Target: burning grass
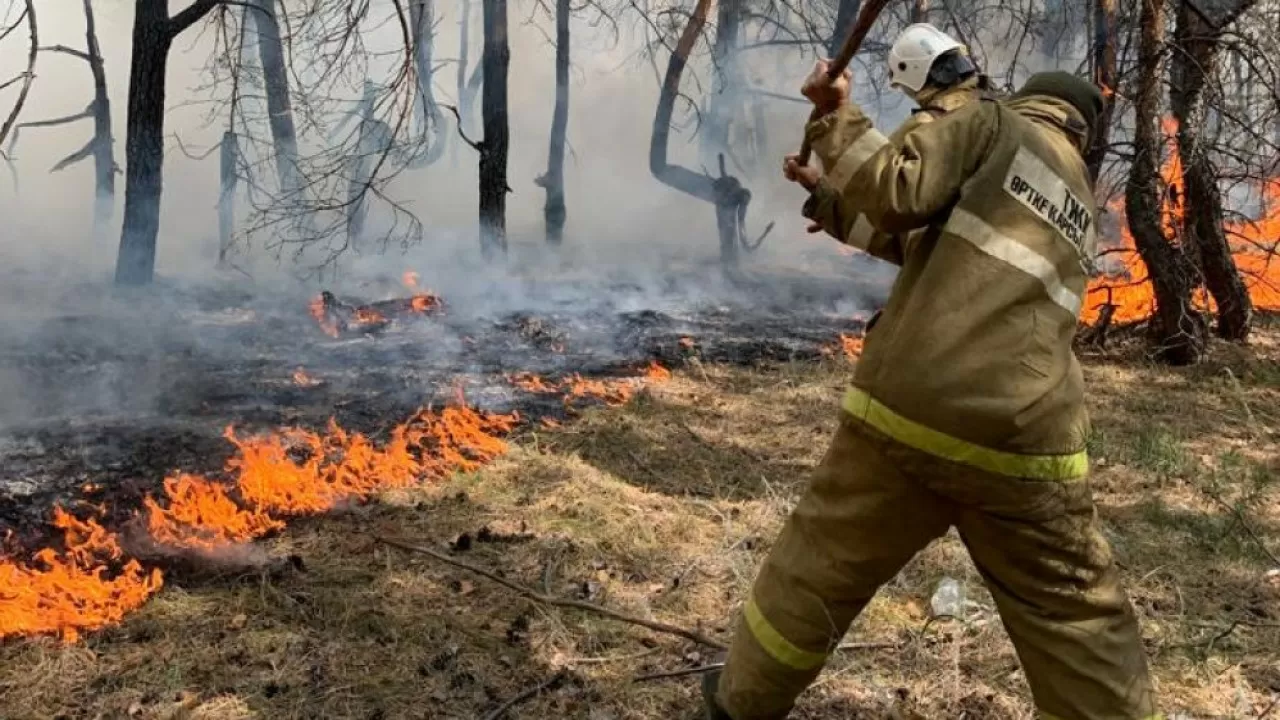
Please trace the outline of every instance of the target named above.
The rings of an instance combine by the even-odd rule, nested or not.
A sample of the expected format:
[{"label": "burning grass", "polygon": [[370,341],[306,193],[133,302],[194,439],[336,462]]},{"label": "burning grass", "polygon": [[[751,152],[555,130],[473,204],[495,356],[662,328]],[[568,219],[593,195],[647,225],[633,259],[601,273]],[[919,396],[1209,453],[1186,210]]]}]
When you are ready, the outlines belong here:
[{"label": "burning grass", "polygon": [[[740,369],[707,364],[639,394],[624,407],[588,409],[571,425],[533,430],[501,457],[471,473],[387,491],[360,513],[324,515],[261,541],[271,553],[304,556],[309,572],[280,578],[172,586],[123,622],[77,646],[34,639],[0,646],[0,695],[12,717],[163,715],[184,704],[194,717],[477,717],[568,667],[565,686],[520,705],[516,717],[688,717],[696,712],[696,682],[691,679],[632,684],[634,675],[705,663],[707,657],[684,642],[575,612],[534,606],[479,578],[372,542],[374,532],[416,539],[544,592],[601,603],[634,614],[687,625],[723,639],[753,574],[834,426],[836,402],[849,370],[843,361]],[[1280,526],[1280,493],[1272,449],[1280,436],[1280,380],[1271,369],[1280,356],[1275,330],[1263,329],[1252,350],[1219,347],[1206,367],[1174,371],[1143,364],[1139,349],[1123,346],[1085,359],[1095,420],[1099,511],[1140,615],[1167,709],[1196,717],[1260,715],[1279,686],[1280,595],[1271,560],[1251,531],[1272,548]],[[916,558],[877,598],[853,632],[856,640],[889,642],[894,648],[842,654],[803,699],[800,713],[810,718],[907,717],[1032,718],[1015,656],[958,538],[949,535]],[[974,603],[965,622],[928,622],[928,594],[944,574],[963,580]]]}]

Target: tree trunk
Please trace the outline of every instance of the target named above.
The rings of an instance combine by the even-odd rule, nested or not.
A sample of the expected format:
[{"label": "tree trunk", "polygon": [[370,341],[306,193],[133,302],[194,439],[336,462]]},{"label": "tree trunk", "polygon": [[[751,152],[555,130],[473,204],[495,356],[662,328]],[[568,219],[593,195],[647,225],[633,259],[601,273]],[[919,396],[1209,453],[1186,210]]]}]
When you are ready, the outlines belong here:
[{"label": "tree trunk", "polygon": [[[470,28],[471,0],[460,0],[458,5],[460,17],[459,24],[459,39],[458,60],[456,66],[456,95],[458,106],[459,123],[465,131],[470,113],[471,102],[467,95],[467,71],[469,62]],[[452,143],[451,162],[456,168],[459,143]]]},{"label": "tree trunk", "polygon": [[224,133],[220,148],[220,192],[218,206],[219,236],[219,244],[218,267],[225,267],[228,253],[232,245],[236,215],[236,193],[238,182],[238,168],[239,152],[237,135],[232,129]]},{"label": "tree trunk", "polygon": [[115,276],[116,283],[122,285],[142,285],[151,283],[154,275],[162,186],[163,145],[166,67],[172,39],[168,26],[167,0],[138,0],[135,5],[130,83],[128,101],[126,152],[126,190],[124,219]]},{"label": "tree trunk", "polygon": [[1118,86],[1116,47],[1118,27],[1117,14],[1117,0],[1094,0],[1094,38],[1093,47],[1094,81],[1102,91],[1104,99],[1103,109],[1093,136],[1086,159],[1091,178],[1095,183],[1099,176],[1109,148],[1111,127],[1114,114],[1116,91]]},{"label": "tree trunk", "polygon": [[484,76],[482,106],[484,136],[480,149],[479,174],[479,212],[481,247],[486,258],[492,258],[497,252],[506,253],[505,202],[508,190],[507,171],[509,132],[508,99],[508,74],[510,51],[508,39],[507,0],[483,0],[484,47],[482,61]]},{"label": "tree trunk", "polygon": [[927,23],[929,19],[929,4],[928,0],[912,0],[910,19],[911,23]]},{"label": "tree trunk", "polygon": [[94,86],[94,99],[92,107],[94,124],[93,152],[95,167],[94,233],[96,237],[104,237],[114,208],[116,164],[114,157],[110,104],[103,59],[96,33],[95,18],[91,0],[82,0],[86,19],[86,44]]},{"label": "tree trunk", "polygon": [[736,270],[739,246],[744,243],[744,225],[746,209],[752,195],[736,178],[726,173],[724,155],[720,153],[717,159],[721,175],[714,179],[703,173],[697,173],[686,168],[668,163],[668,150],[671,119],[684,68],[697,39],[705,24],[710,8],[710,0],[698,0],[688,24],[683,31],[669,60],[653,121],[649,160],[651,174],[665,185],[715,205],[722,269],[731,276]]},{"label": "tree trunk", "polygon": [[273,140],[276,167],[282,193],[288,202],[299,202],[297,195],[300,188],[297,135],[292,110],[289,80],[281,30],[276,13],[277,4],[271,0],[253,0],[257,9],[248,13],[253,17],[257,33],[257,43],[263,73],[270,127]]},{"label": "tree trunk", "polygon": [[832,35],[828,42],[827,51],[827,58],[835,58],[848,35],[856,19],[861,7],[862,0],[839,0],[835,22]]},{"label": "tree trunk", "polygon": [[717,6],[717,20],[715,40],[712,51],[712,60],[716,79],[708,104],[708,111],[701,144],[702,165],[712,167],[717,156],[724,153],[732,154],[729,140],[730,126],[742,105],[741,91],[742,87],[739,52],[744,0],[720,0]]},{"label": "tree trunk", "polygon": [[1172,55],[1171,107],[1178,122],[1178,147],[1183,169],[1185,210],[1181,218],[1188,252],[1193,253],[1218,312],[1216,329],[1219,336],[1232,341],[1245,341],[1251,329],[1252,305],[1247,289],[1236,266],[1224,228],[1223,203],[1217,181],[1217,173],[1209,153],[1209,143],[1205,138],[1207,114],[1206,110],[1205,87],[1216,66],[1221,32],[1205,23],[1202,17],[1182,2],[1179,6],[1175,34],[1176,51]]},{"label": "tree trunk", "polygon": [[25,17],[28,25],[29,35],[29,47],[25,72],[18,76],[22,79],[22,85],[15,103],[8,116],[0,126],[0,147],[6,138],[13,129],[18,118],[21,114],[31,86],[35,78],[35,69],[39,53],[39,44],[37,15],[34,0],[26,0],[25,7]]},{"label": "tree trunk", "polygon": [[1139,252],[1148,270],[1155,297],[1155,313],[1151,321],[1151,331],[1157,357],[1172,364],[1183,365],[1199,362],[1204,352],[1206,330],[1203,319],[1191,304],[1191,295],[1196,284],[1194,269],[1180,248],[1175,246],[1165,237],[1161,225],[1161,196],[1159,167],[1160,149],[1158,123],[1161,84],[1160,69],[1164,24],[1161,0],[1143,0],[1140,24],[1138,80],[1135,106],[1134,157],[1126,190],[1126,211],[1129,226]]},{"label": "tree trunk", "polygon": [[567,135],[569,96],[570,40],[570,0],[556,0],[556,57],[555,62],[556,94],[550,138],[548,169],[539,182],[546,189],[546,200],[544,210],[547,242],[552,245],[561,245],[567,212],[565,200],[564,165]]},{"label": "tree trunk", "polygon": [[434,97],[433,88],[433,61],[434,17],[432,0],[414,0],[410,5],[410,21],[413,27],[413,52],[418,88],[414,111],[422,130],[424,140],[427,144],[426,152],[412,163],[414,167],[424,167],[435,163],[442,157],[446,146],[444,130],[445,126],[443,115]]}]

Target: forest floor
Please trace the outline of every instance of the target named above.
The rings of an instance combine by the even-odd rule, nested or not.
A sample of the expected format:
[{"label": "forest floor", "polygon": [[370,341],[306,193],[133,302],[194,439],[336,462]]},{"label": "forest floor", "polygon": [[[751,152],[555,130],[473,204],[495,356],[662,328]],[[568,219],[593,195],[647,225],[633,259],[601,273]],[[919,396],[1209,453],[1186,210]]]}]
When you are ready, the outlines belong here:
[{"label": "forest floor", "polygon": [[[552,595],[581,599],[728,638],[734,616],[758,565],[835,428],[837,400],[851,370],[837,360],[746,368],[692,363],[622,407],[590,410],[577,422],[520,435],[505,456],[480,471],[302,522],[261,544],[271,554],[300,556],[304,569],[281,574],[175,581],[121,625],[67,646],[51,638],[0,644],[0,716],[7,718],[483,718],[509,699],[566,671],[565,682],[510,709],[509,718],[695,718],[699,701],[694,677],[633,682],[635,676],[705,664],[712,655],[686,641],[577,611],[537,605],[486,579],[373,540],[376,533],[408,538]],[[1150,366],[1132,342],[1085,356],[1094,424],[1095,492],[1099,511],[1138,613],[1166,711],[1188,718],[1280,716],[1280,324],[1270,323],[1246,349],[1219,345],[1210,362],[1190,370]],[[850,633],[850,640],[886,643],[884,648],[840,653],[801,701],[797,718],[1033,718],[1026,683],[982,583],[954,533],[925,550],[878,596]],[[973,605],[963,621],[929,622],[929,597],[945,575],[963,581]]]}]

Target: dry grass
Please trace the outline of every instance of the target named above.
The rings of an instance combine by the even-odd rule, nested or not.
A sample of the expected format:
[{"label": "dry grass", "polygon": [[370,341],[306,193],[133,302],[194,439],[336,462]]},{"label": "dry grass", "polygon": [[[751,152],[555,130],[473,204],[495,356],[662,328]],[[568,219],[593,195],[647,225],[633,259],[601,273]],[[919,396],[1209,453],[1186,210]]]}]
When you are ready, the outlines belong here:
[{"label": "dry grass", "polygon": [[[571,667],[567,685],[516,707],[509,718],[694,718],[696,683],[689,679],[631,684],[637,674],[697,664],[707,659],[685,642],[576,612],[536,607],[481,579],[372,541],[379,532],[443,546],[465,532],[475,540],[463,557],[542,591],[583,598],[724,636],[759,561],[834,428],[835,404],[849,368],[836,364],[743,369],[693,366],[624,408],[593,411],[573,426],[527,435],[506,457],[484,471],[429,488],[388,495],[378,504],[296,524],[266,545],[270,553],[303,557],[306,571],[271,578],[173,579],[161,595],[121,626],[70,647],[45,639],[0,645],[0,718],[477,718],[524,689]],[[1094,407],[1097,503],[1141,617],[1166,707],[1196,717],[1256,717],[1280,690],[1280,577],[1267,575],[1280,551],[1280,467],[1280,335],[1269,329],[1248,352],[1224,347],[1207,366],[1181,372],[1148,366],[1129,348],[1087,359]],[[923,717],[1031,718],[1026,686],[991,604],[959,541],[951,535],[920,554],[876,600],[851,632],[858,640],[895,640],[899,648],[841,654],[803,701],[798,718],[886,717],[893,708]],[[943,575],[963,579],[976,605],[967,623],[927,623],[928,598]],[[505,542],[480,542],[483,528],[532,536]]]}]

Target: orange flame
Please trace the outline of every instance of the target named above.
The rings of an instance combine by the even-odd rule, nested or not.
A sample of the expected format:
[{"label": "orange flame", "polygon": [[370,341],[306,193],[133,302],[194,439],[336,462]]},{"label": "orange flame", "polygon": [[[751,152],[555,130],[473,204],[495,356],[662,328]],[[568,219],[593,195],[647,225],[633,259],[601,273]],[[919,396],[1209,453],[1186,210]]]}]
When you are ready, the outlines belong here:
[{"label": "orange flame", "polygon": [[[1280,179],[1272,179],[1262,187],[1263,209],[1259,217],[1252,221],[1230,221],[1224,229],[1232,246],[1234,260],[1255,307],[1261,310],[1280,311],[1280,263],[1272,262],[1280,241]],[[1115,305],[1111,322],[1128,323],[1143,321],[1155,311],[1155,297],[1146,266],[1136,249],[1136,244],[1126,222],[1121,222],[1120,245],[1111,253],[1119,258],[1118,265],[1103,276],[1091,279],[1081,321],[1091,325],[1098,322],[1106,304]],[[1166,159],[1160,170],[1163,185],[1169,189],[1162,198],[1161,225],[1166,238],[1176,244],[1180,235],[1185,211],[1180,190],[1183,186],[1183,173],[1176,138],[1177,120],[1166,119],[1163,124],[1166,141]],[[1199,309],[1212,312],[1217,306],[1201,287],[1192,300]],[[1109,208],[1123,216],[1123,198],[1111,204]]]},{"label": "orange flame", "polygon": [[[63,532],[65,549],[60,552],[47,548],[35,553],[31,564],[0,557],[0,636],[57,633],[67,642],[77,641],[80,631],[98,629],[117,623],[129,612],[139,607],[163,585],[159,570],[146,571],[136,560],[124,561],[117,537],[92,520],[82,521],[55,507],[52,524]],[[117,573],[109,574],[111,566],[120,567]]]},{"label": "orange flame", "polygon": [[837,342],[822,347],[821,351],[824,356],[833,357],[838,353],[842,354],[845,359],[851,361],[857,360],[863,351],[864,339],[863,335],[852,335],[841,333]]},{"label": "orange flame", "polygon": [[402,281],[406,288],[413,290],[417,289],[420,276],[417,272],[411,271],[405,271],[402,276]]},{"label": "orange flame", "polygon": [[424,313],[430,310],[439,309],[442,305],[442,301],[438,296],[428,293],[422,293],[413,296],[410,301],[412,310],[419,313]]},{"label": "orange flame", "polygon": [[359,307],[355,309],[354,317],[357,323],[362,324],[376,324],[386,322],[387,318],[381,313],[371,308],[365,307]]},{"label": "orange flame", "polygon": [[292,377],[295,384],[302,387],[312,387],[321,384],[320,381],[315,379],[306,372],[302,367],[298,367],[294,372]]},{"label": "orange flame", "polygon": [[575,400],[594,397],[600,399],[607,405],[613,407],[623,405],[632,397],[634,388],[634,381],[630,380],[610,381],[584,378],[576,373],[566,379],[564,403],[569,406]]},{"label": "orange flame", "polygon": [[[251,540],[284,527],[284,517],[327,511],[348,498],[364,498],[378,490],[409,486],[423,479],[439,479],[454,471],[474,471],[508,449],[500,435],[512,430],[519,415],[488,414],[465,407],[446,407],[439,412],[422,411],[394,429],[388,442],[380,448],[361,433],[349,433],[332,421],[324,435],[296,429],[263,436],[240,438],[229,428],[226,435],[240,451],[226,465],[235,480],[230,486],[191,474],[165,479],[163,500],[144,498],[145,526],[157,544],[203,550]],[[137,560],[125,558],[117,536],[94,522],[78,520],[59,509],[54,510],[53,526],[63,530],[66,550],[41,549],[29,563],[0,557],[0,636],[58,633],[71,642],[80,632],[115,624],[163,585],[159,569],[145,570]]]},{"label": "orange flame", "polygon": [[658,382],[663,382],[669,380],[672,376],[671,371],[655,361],[651,361],[649,365],[644,370],[644,375],[647,380]]},{"label": "orange flame", "polygon": [[535,374],[526,372],[522,372],[506,376],[509,381],[518,388],[527,392],[542,393],[554,393],[559,391],[556,385],[547,383],[543,378]]}]

